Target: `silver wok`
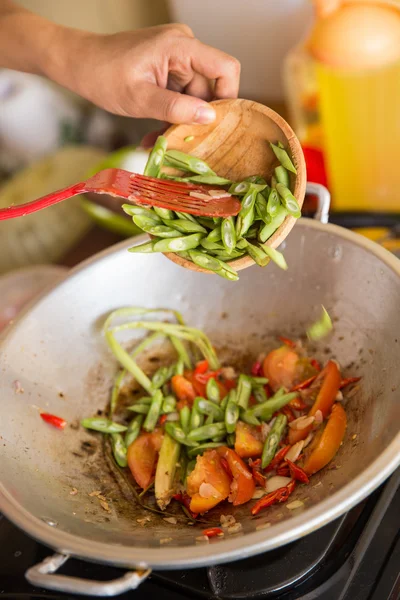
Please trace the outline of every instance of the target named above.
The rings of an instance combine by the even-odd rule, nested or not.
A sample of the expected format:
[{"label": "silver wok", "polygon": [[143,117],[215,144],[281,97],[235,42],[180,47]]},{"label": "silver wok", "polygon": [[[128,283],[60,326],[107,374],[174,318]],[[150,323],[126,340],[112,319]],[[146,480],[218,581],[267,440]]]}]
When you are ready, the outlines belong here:
[{"label": "silver wok", "polygon": [[[400,463],[399,415],[400,411],[400,261],[376,244],[345,229],[302,218],[285,242],[285,253],[290,269],[283,273],[273,264],[263,270],[255,266],[242,272],[238,283],[185,270],[160,255],[130,255],[126,250],[133,241],[125,241],[78,266],[64,281],[25,311],[0,338],[0,431],[1,441],[0,480],[0,511],[30,535],[56,550],[57,554],[28,571],[27,578],[36,585],[81,594],[113,595],[137,586],[152,568],[165,569],[189,568],[235,560],[282,546],[323,526],[357,504],[385,480]],[[169,524],[155,514],[145,526],[136,521],[143,515],[106,460],[99,435],[90,433],[77,426],[80,419],[106,406],[116,366],[100,334],[99,325],[109,311],[124,305],[178,308],[190,324],[205,329],[213,341],[250,361],[259,351],[274,346],[276,334],[301,335],[318,314],[322,303],[337,320],[331,338],[314,350],[322,360],[329,355],[339,359],[345,374],[362,375],[360,390],[347,402],[348,430],[332,469],[326,469],[314,476],[309,486],[299,486],[292,498],[304,500],[304,506],[292,512],[282,505],[272,507],[256,518],[251,518],[247,506],[233,513],[244,528],[239,533],[203,544],[195,542],[203,527]],[[138,570],[110,583],[90,582],[53,574],[69,556]],[[69,425],[62,433],[42,423],[37,408],[65,417]],[[104,510],[97,498],[88,494],[100,489],[109,503],[111,513]]]}]

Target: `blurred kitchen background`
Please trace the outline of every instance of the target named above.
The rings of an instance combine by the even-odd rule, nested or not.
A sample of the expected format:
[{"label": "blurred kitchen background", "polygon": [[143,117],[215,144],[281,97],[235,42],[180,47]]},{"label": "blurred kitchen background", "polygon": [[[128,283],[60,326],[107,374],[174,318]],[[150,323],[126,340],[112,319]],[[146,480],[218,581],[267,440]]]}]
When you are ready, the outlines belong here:
[{"label": "blurred kitchen background", "polygon": [[[103,33],[110,33],[176,21],[187,23],[202,41],[222,49],[238,58],[242,65],[240,96],[269,105],[286,117],[299,136],[305,151],[309,180],[327,185],[333,194],[333,220],[358,230],[395,251],[399,248],[400,169],[396,166],[400,152],[400,120],[399,95],[394,93],[390,105],[380,104],[381,119],[369,119],[377,108],[374,104],[375,90],[387,84],[387,94],[400,91],[400,63],[379,73],[380,81],[364,81],[364,71],[356,72],[355,81],[348,78],[332,81],[332,72],[320,73],[310,58],[307,40],[315,18],[311,0],[108,0],[71,0],[64,2],[49,0],[19,0],[25,7],[62,24]],[[41,78],[0,69],[0,207],[27,201],[77,181],[105,166],[120,166],[133,171],[143,169],[147,153],[137,147],[146,132],[156,129],[160,123],[116,117],[108,114]],[[125,216],[92,198],[77,198],[25,218],[2,223],[0,239],[0,274],[19,268],[37,264],[60,264],[69,266],[124,237],[138,232]],[[306,210],[313,212],[313,199],[308,199]],[[327,170],[326,163],[327,151],[333,157]],[[365,161],[360,169],[359,158]]]}]

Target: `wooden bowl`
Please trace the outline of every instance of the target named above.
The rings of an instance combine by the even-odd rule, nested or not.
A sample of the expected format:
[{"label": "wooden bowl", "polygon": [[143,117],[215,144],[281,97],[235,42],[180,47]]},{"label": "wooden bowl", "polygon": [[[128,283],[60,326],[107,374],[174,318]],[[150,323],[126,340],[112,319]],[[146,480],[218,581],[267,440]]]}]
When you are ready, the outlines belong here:
[{"label": "wooden bowl", "polygon": [[[268,143],[280,141],[288,151],[297,170],[297,175],[290,173],[290,187],[301,208],[305,197],[306,181],[306,168],[303,153],[299,141],[290,127],[282,117],[268,107],[249,100],[239,99],[235,100],[219,100],[212,102],[217,114],[216,122],[209,125],[173,125],[164,134],[168,139],[168,148],[175,149],[194,155],[205,160],[218,175],[238,182],[251,175],[261,175],[269,181],[278,162]],[[273,248],[278,247],[290,232],[297,220],[289,215],[267,243]],[[167,258],[184,267],[195,271],[210,272],[173,253],[166,253]],[[255,264],[249,255],[228,262],[237,271]],[[189,136],[194,136],[193,140],[187,142],[183,140]]]}]

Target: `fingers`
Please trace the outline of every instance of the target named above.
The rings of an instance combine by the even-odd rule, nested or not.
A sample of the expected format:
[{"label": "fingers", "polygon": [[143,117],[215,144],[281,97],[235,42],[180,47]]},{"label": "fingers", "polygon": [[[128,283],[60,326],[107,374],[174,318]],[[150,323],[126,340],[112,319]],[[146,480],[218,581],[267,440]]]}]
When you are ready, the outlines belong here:
[{"label": "fingers", "polygon": [[214,95],[213,87],[211,81],[202,75],[198,73],[194,73],[192,79],[185,88],[185,93],[191,96],[199,98],[206,101],[211,101]]},{"label": "fingers", "polygon": [[187,46],[190,53],[192,68],[198,73],[211,80],[216,80],[214,95],[218,98],[235,98],[238,96],[240,76],[240,64],[238,60],[231,56],[219,50],[201,43],[198,39],[187,39]]},{"label": "fingers", "polygon": [[176,124],[185,123],[194,123],[203,124],[212,123],[216,117],[214,109],[208,104],[201,99],[158,87],[155,84],[145,83],[136,87],[136,97],[140,99],[140,105],[139,109],[141,116],[151,118]]}]

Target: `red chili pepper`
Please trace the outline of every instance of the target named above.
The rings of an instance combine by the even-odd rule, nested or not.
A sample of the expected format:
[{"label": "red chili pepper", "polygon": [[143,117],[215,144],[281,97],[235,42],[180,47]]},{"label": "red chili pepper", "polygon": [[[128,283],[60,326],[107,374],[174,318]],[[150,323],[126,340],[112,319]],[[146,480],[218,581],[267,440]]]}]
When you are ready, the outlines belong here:
[{"label": "red chili pepper", "polygon": [[290,400],[289,405],[292,409],[299,410],[303,410],[308,407],[307,406],[307,405],[300,397],[295,397],[291,402]]},{"label": "red chili pepper", "polygon": [[296,348],[296,343],[288,338],[287,338],[283,336],[278,336],[278,339],[285,345],[293,349]]},{"label": "red chili pepper", "polygon": [[315,359],[311,359],[310,362],[310,363],[317,371],[321,371],[322,369],[322,368],[319,362]]},{"label": "red chili pepper", "polygon": [[202,534],[207,537],[210,538],[211,538],[224,535],[223,529],[216,527],[213,528],[209,528],[202,531]]},{"label": "red chili pepper", "polygon": [[290,445],[286,445],[277,452],[271,462],[263,471],[268,472],[272,470],[282,462],[285,456],[289,450],[290,449]]},{"label": "red chili pepper", "polygon": [[289,423],[295,420],[296,418],[292,410],[289,406],[285,406],[279,411],[283,414],[286,415],[287,419],[287,420]]},{"label": "red chili pepper", "polygon": [[309,387],[317,377],[315,374],[314,376],[313,376],[294,386],[290,391],[291,392],[292,392],[305,389]]},{"label": "red chili pepper", "polygon": [[257,468],[261,466],[261,460],[262,459],[258,458],[254,460],[250,458],[249,461],[249,466],[252,468]]},{"label": "red chili pepper", "polygon": [[269,398],[273,396],[273,392],[269,384],[265,384],[267,385],[264,385],[264,390],[266,394],[267,398]]},{"label": "red chili pepper", "polygon": [[254,468],[252,470],[252,474],[254,479],[261,487],[265,487],[266,478],[260,473],[261,472]]},{"label": "red chili pepper", "polygon": [[256,361],[253,365],[251,369],[251,375],[255,377],[262,376],[263,374],[262,368],[262,364],[258,361]]},{"label": "red chili pepper", "polygon": [[342,380],[339,387],[340,390],[349,385],[353,383],[356,383],[361,380],[361,377],[351,377]]},{"label": "red chili pepper", "polygon": [[295,482],[293,479],[288,485],[268,494],[256,502],[251,511],[251,515],[256,515],[259,511],[272,505],[279,502],[285,502],[293,491],[295,486]]},{"label": "red chili pepper", "polygon": [[233,379],[224,379],[222,382],[222,384],[225,388],[227,391],[231,391],[231,390],[236,388],[237,384],[237,380]]},{"label": "red chili pepper", "polygon": [[207,373],[201,373],[195,374],[196,379],[201,383],[206,384],[210,379],[215,378],[218,376],[221,371],[221,369]]},{"label": "red chili pepper", "polygon": [[40,415],[43,420],[49,424],[59,429],[64,429],[67,423],[66,420],[63,419],[57,416],[47,413],[42,412]]},{"label": "red chili pepper", "polygon": [[285,476],[283,477],[289,476],[290,471],[288,466],[287,465],[283,465],[276,469],[276,474],[279,476]]},{"label": "red chili pepper", "polygon": [[229,466],[228,462],[224,457],[220,457],[220,461],[222,466],[227,474],[232,478],[232,473]]},{"label": "red chili pepper", "polygon": [[307,475],[302,468],[295,464],[291,461],[287,459],[286,460],[286,461],[289,467],[290,473],[291,478],[300,482],[308,484],[309,483],[309,479]]},{"label": "red chili pepper", "polygon": [[162,425],[166,422],[167,418],[167,416],[169,415],[165,414],[161,416],[159,420],[159,424]]},{"label": "red chili pepper", "polygon": [[203,360],[203,361],[198,362],[195,368],[194,373],[196,375],[200,374],[204,374],[208,371],[209,367],[209,364],[207,360]]}]

